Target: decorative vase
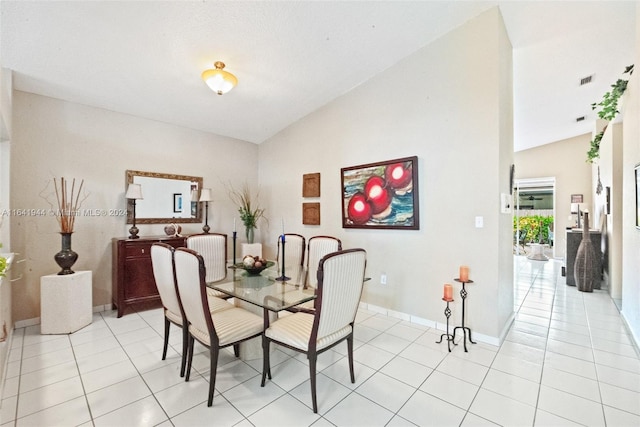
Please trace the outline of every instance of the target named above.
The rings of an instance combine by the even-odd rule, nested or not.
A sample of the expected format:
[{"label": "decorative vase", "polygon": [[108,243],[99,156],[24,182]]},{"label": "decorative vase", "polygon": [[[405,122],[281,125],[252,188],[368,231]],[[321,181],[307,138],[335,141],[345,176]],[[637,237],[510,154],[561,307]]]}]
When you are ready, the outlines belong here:
[{"label": "decorative vase", "polygon": [[574,268],[574,276],[578,290],[584,292],[593,292],[594,285],[599,275],[598,269],[599,265],[596,253],[592,244],[589,232],[589,213],[585,211],[583,222],[583,231],[582,240],[577,250]]},{"label": "decorative vase", "polygon": [[79,255],[71,249],[71,232],[61,232],[62,244],[62,250],[54,255],[54,259],[56,262],[62,269],[61,271],[56,274],[60,275],[74,274],[70,267],[75,263]]},{"label": "decorative vase", "polygon": [[251,244],[254,243],[254,228],[252,227],[246,227],[246,235],[247,243]]}]

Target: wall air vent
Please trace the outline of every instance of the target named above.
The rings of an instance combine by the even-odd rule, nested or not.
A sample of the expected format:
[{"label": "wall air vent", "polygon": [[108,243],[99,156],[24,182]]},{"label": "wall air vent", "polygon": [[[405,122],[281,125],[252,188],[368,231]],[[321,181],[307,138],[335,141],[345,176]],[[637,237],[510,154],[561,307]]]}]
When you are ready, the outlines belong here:
[{"label": "wall air vent", "polygon": [[576,118],[576,122],[580,122],[585,120],[586,117],[585,116],[581,116]]},{"label": "wall air vent", "polygon": [[590,76],[583,77],[580,81],[580,86],[582,86],[591,83],[593,78],[593,75],[588,75]]}]

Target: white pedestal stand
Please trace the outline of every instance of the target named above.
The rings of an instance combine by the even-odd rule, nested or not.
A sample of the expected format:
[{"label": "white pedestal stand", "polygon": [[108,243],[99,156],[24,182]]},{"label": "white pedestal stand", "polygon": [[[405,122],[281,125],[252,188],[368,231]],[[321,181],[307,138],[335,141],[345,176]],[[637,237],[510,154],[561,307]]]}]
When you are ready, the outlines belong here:
[{"label": "white pedestal stand", "polygon": [[540,261],[548,261],[549,259],[543,252],[544,248],[550,246],[546,244],[533,243],[529,244],[532,250],[531,252],[527,257],[528,259]]},{"label": "white pedestal stand", "polygon": [[[252,339],[240,343],[240,358],[245,361],[249,360],[262,359],[263,356],[262,341],[261,335]],[[248,303],[241,300],[235,299],[235,305],[251,312],[259,316],[263,317],[263,309],[253,304]],[[270,322],[277,320],[277,314],[273,312],[269,313]],[[276,345],[270,345],[270,354],[274,351]]]},{"label": "white pedestal stand", "polygon": [[73,274],[65,275],[49,275],[41,277],[41,334],[68,334],[76,331],[92,323],[92,271],[77,271]]}]

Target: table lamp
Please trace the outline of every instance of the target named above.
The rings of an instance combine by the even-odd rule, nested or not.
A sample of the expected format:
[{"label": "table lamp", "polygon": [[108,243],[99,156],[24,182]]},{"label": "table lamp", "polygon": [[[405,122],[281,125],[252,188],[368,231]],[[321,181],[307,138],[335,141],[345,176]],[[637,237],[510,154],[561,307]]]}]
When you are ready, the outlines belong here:
[{"label": "table lamp", "polygon": [[203,188],[200,195],[199,202],[205,202],[205,224],[203,228],[204,233],[209,233],[210,228],[208,225],[208,207],[209,201],[213,201],[212,196],[211,189],[209,188]]},{"label": "table lamp", "polygon": [[132,201],[133,207],[133,225],[129,230],[130,234],[129,239],[135,239],[139,238],[138,234],[139,230],[136,226],[136,200],[142,200],[143,198],[140,184],[130,183],[128,186],[125,198]]}]

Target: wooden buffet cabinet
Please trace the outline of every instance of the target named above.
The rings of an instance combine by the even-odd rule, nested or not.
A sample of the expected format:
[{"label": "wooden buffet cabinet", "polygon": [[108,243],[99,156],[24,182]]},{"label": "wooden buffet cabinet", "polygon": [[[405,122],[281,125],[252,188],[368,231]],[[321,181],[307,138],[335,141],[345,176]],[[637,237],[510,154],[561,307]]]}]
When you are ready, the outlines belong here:
[{"label": "wooden buffet cabinet", "polygon": [[153,243],[160,242],[166,243],[174,247],[184,247],[186,243],[186,236],[175,237],[171,236],[157,236],[147,238],[131,239],[113,238],[112,243],[112,306],[117,309],[117,317],[130,312],[158,307],[162,305],[153,274],[150,250]]}]

